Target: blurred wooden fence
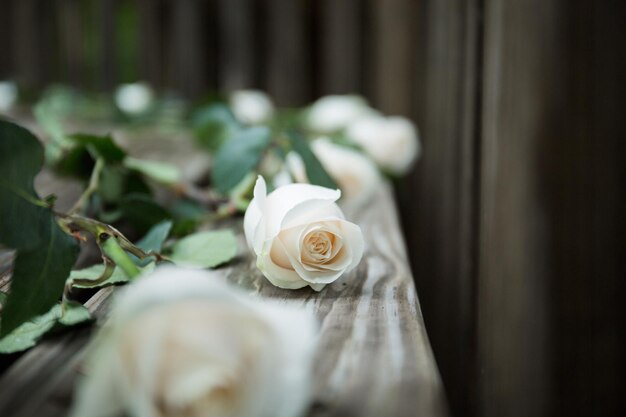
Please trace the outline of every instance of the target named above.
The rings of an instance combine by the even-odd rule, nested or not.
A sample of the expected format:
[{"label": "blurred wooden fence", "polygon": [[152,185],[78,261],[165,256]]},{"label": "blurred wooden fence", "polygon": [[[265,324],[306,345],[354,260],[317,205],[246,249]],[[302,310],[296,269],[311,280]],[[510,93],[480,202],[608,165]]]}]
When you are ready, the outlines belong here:
[{"label": "blurred wooden fence", "polygon": [[624,241],[624,175],[621,102],[626,95],[624,77],[626,69],[623,2],[578,0],[318,0],[4,0],[0,15],[0,78],[15,78],[32,89],[57,81],[85,88],[107,90],[122,82],[145,80],[160,88],[178,90],[193,98],[210,91],[247,87],[266,89],[280,105],[303,104],[325,93],[361,92],[383,111],[411,116],[421,128],[424,154],[415,171],[396,188],[425,319],[454,414],[483,416],[618,415],[624,409],[623,289],[624,268],[617,249]]}]

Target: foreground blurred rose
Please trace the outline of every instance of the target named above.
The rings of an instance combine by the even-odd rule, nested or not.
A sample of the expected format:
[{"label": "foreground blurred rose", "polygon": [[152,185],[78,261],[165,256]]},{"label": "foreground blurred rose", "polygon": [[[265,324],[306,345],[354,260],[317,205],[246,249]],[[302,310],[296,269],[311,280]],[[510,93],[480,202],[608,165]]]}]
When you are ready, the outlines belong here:
[{"label": "foreground blurred rose", "polygon": [[321,98],[313,103],[308,113],[307,122],[308,127],[315,132],[324,133],[332,133],[343,129],[353,122],[361,118],[377,114],[374,110],[368,106],[367,102],[362,97],[354,95],[330,95]]},{"label": "foreground blurred rose", "polygon": [[8,111],[15,103],[17,99],[18,93],[17,85],[12,81],[0,81],[0,111]]},{"label": "foreground blurred rose", "polygon": [[114,302],[111,318],[94,341],[88,353],[85,379],[79,387],[77,400],[72,411],[73,417],[98,417],[124,415],[135,417],[294,417],[302,414],[310,399],[310,366],[315,344],[315,322],[312,316],[302,311],[246,298],[218,281],[207,272],[162,266],[151,276],[141,279],[125,290]]},{"label": "foreground blurred rose", "polygon": [[[343,193],[340,204],[344,209],[350,212],[363,207],[381,185],[381,176],[375,164],[360,152],[332,143],[328,138],[318,138],[311,143],[312,150],[330,176],[337,182]],[[297,182],[309,182],[306,173],[304,164],[298,153],[290,152],[286,160],[290,171]]]},{"label": "foreground blurred rose", "polygon": [[399,175],[406,173],[420,153],[420,145],[417,130],[413,123],[404,117],[384,117],[376,116],[358,120],[349,126],[346,133],[349,139],[362,147],[380,167],[392,174]]},{"label": "foreground blurred rose", "polygon": [[116,91],[115,96],[115,102],[119,109],[126,113],[133,115],[137,115],[146,112],[152,104],[153,100],[154,94],[150,86],[145,83],[137,82],[138,83],[124,84],[119,86]]},{"label": "foreground blurred rose", "polygon": [[358,265],[362,256],[364,248],[362,233],[358,226],[345,220],[342,212],[335,202],[341,195],[340,191],[307,184],[290,184],[279,188],[267,196],[265,180],[259,176],[254,191],[254,198],[247,209],[244,220],[244,229],[248,244],[257,256],[257,265],[267,279],[273,284],[281,288],[294,289],[308,286],[318,291]]},{"label": "foreground blurred rose", "polygon": [[268,95],[261,91],[255,90],[241,90],[233,92],[230,96],[230,103],[231,109],[236,118],[242,123],[250,125],[263,123],[269,120],[272,116],[274,111],[274,107],[272,102]]}]

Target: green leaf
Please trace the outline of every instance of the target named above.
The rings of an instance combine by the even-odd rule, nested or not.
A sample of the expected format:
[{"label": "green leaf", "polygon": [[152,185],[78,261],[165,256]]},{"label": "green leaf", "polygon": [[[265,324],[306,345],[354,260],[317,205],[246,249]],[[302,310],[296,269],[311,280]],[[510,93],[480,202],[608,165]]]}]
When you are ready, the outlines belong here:
[{"label": "green leaf", "polygon": [[119,203],[119,206],[123,213],[123,217],[133,225],[139,232],[146,232],[155,225],[165,220],[171,219],[171,215],[166,209],[161,206],[150,196],[143,194],[130,194],[123,197]]},{"label": "green leaf", "polygon": [[164,221],[159,223],[152,227],[148,233],[141,239],[135,245],[146,252],[154,251],[156,252],[160,252],[165,241],[172,227],[172,221]]},{"label": "green leaf", "polygon": [[204,218],[207,216],[208,212],[207,208],[194,201],[186,199],[179,199],[174,202],[170,208],[170,210],[175,220],[173,228],[171,232],[172,235],[181,236],[187,235],[195,231]]},{"label": "green leaf", "polygon": [[[149,252],[153,251],[159,253],[161,252],[163,244],[167,238],[172,228],[173,222],[171,221],[163,221],[152,227],[145,236],[136,243],[136,246],[143,250],[145,252]],[[128,256],[130,256],[134,263],[140,266],[144,266],[153,261],[153,259],[147,258],[142,260],[131,254]]]},{"label": "green leaf", "polygon": [[49,331],[54,328],[57,323],[66,326],[72,326],[92,319],[88,310],[81,304],[74,302],[69,302],[63,306],[59,304],[54,305],[49,311],[42,315],[36,317],[29,321],[24,323],[0,340],[0,353],[6,354],[18,352],[33,347],[42,336]]},{"label": "green leaf", "polygon": [[142,178],[137,172],[131,171],[125,167],[120,165],[105,165],[102,170],[99,180],[98,189],[98,193],[101,197],[103,202],[116,204],[125,196],[131,194],[138,194],[151,195],[150,189]]},{"label": "green leaf", "polygon": [[17,250],[14,266],[11,293],[3,309],[3,316],[0,336],[7,334],[24,322],[47,311],[61,296],[64,284],[78,253],[78,246],[74,239],[60,229],[51,210],[45,206],[34,191],[33,181],[43,162],[43,150],[36,138],[28,131],[12,123],[0,120],[0,243]]},{"label": "green leaf", "polygon": [[338,188],[336,183],[326,171],[311,149],[308,141],[300,134],[294,131],[289,133],[289,137],[294,151],[298,153],[301,157],[305,166],[306,173],[309,180],[312,184],[334,189]]},{"label": "green leaf", "polygon": [[7,300],[8,294],[2,291],[0,291],[0,306],[3,306]]},{"label": "green leaf", "polygon": [[198,143],[210,151],[214,151],[218,149],[232,136],[241,128],[239,123],[225,103],[215,103],[197,110],[192,116],[191,121]]},{"label": "green leaf", "polygon": [[175,244],[172,249],[171,259],[177,264],[184,266],[210,268],[214,267],[227,262],[234,258],[237,252],[237,240],[234,234],[231,230],[220,230],[216,231],[209,231],[199,232],[188,236],[182,239]]},{"label": "green leaf", "polygon": [[49,228],[48,223],[50,212],[39,199],[34,189],[33,181],[43,164],[43,149],[40,143],[28,130],[9,122],[0,120],[0,243],[12,248],[32,248],[39,245],[44,239]]},{"label": "green leaf", "polygon": [[128,157],[124,160],[124,164],[127,168],[132,169],[160,183],[168,185],[173,185],[179,183],[182,177],[182,173],[177,166],[163,162],[146,160]]},{"label": "green leaf", "polygon": [[68,139],[75,144],[87,149],[94,159],[102,158],[108,163],[113,163],[120,162],[124,159],[126,155],[125,151],[116,144],[110,135],[103,136],[84,134],[76,134],[68,136]]},{"label": "green leaf", "polygon": [[58,301],[63,291],[65,281],[78,255],[79,248],[75,240],[60,229],[53,216],[48,216],[49,230],[44,241],[41,245],[32,249],[18,250],[15,259],[11,291],[5,307],[3,308],[2,325],[0,329],[0,336],[5,335],[34,316],[42,314]]},{"label": "green leaf", "polygon": [[213,182],[217,189],[222,193],[226,193],[240,183],[249,172],[256,168],[260,161],[263,153],[269,144],[271,139],[270,130],[265,127],[253,127],[241,131],[235,136],[223,145],[215,156],[213,171]]},{"label": "green leaf", "polygon": [[69,301],[64,304],[64,306],[58,304],[58,309],[61,313],[59,317],[59,323],[65,326],[72,326],[84,322],[91,320],[91,315],[88,309],[83,305],[77,302]]},{"label": "green leaf", "polygon": [[[106,280],[95,285],[77,284],[72,284],[73,287],[78,288],[98,288],[125,283],[131,280],[123,271],[121,268],[115,268],[111,276]],[[100,277],[105,268],[104,264],[97,264],[90,267],[79,270],[72,271],[70,275],[70,279],[90,280],[94,280],[94,281]],[[155,266],[154,260],[146,265],[146,266],[139,268],[139,276],[154,270]]]}]

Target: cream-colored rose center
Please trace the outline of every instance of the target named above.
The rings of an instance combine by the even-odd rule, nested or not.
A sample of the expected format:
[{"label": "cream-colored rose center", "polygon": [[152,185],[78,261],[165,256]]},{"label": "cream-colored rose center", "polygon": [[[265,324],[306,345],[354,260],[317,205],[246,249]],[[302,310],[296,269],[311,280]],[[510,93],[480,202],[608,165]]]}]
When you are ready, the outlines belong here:
[{"label": "cream-colored rose center", "polygon": [[335,235],[327,231],[321,231],[313,231],[306,234],[303,240],[302,251],[302,259],[305,263],[314,264],[322,264],[332,260],[335,254],[334,247],[337,239]]}]

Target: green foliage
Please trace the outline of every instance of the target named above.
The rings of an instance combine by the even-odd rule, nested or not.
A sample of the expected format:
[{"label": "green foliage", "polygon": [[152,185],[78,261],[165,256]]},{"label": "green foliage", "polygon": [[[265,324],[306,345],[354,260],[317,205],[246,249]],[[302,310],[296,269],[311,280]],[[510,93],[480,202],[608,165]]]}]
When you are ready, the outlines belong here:
[{"label": "green foliage", "polygon": [[14,265],[11,292],[3,311],[2,324],[0,335],[5,335],[25,321],[48,310],[60,297],[63,291],[65,281],[78,255],[78,246],[75,240],[60,229],[53,216],[49,215],[49,230],[42,244],[31,249],[18,249]]},{"label": "green foliage", "polygon": [[299,154],[302,158],[309,181],[313,184],[334,189],[338,188],[336,183],[326,171],[311,149],[308,140],[300,134],[292,130],[289,134],[289,136],[293,150]]},{"label": "green foliage", "polygon": [[182,178],[182,174],[179,168],[173,165],[167,163],[140,159],[128,157],[124,161],[124,165],[128,168],[136,171],[156,181],[166,185],[173,185],[179,183]]},{"label": "green foliage", "polygon": [[179,199],[174,202],[170,208],[174,220],[174,224],[171,233],[177,236],[183,236],[193,232],[208,215],[208,210],[197,202],[187,199]]},{"label": "green foliage", "polygon": [[110,135],[103,136],[83,134],[76,134],[68,136],[68,140],[72,142],[77,148],[87,150],[94,159],[102,158],[108,164],[121,162],[126,156],[126,152],[115,143]]},{"label": "green foliage", "polygon": [[41,168],[43,161],[43,150],[37,139],[25,129],[12,123],[0,120],[0,243],[13,248],[30,248],[38,246],[45,238],[49,229],[48,220],[50,211],[36,194],[33,183],[34,178]]},{"label": "green foliage", "polygon": [[256,168],[260,161],[264,152],[270,143],[271,137],[270,130],[265,127],[253,127],[239,131],[235,136],[224,143],[215,156],[213,171],[213,184],[219,191],[225,194],[240,183],[250,172]]},{"label": "green foliage", "polygon": [[215,151],[218,149],[242,127],[235,117],[227,105],[223,103],[214,103],[197,110],[191,117],[191,121],[197,141],[201,146],[210,151]]},{"label": "green foliage", "polygon": [[43,151],[41,145],[29,131],[9,122],[0,121],[0,243],[17,250],[13,274],[11,293],[4,307],[0,336],[7,334],[28,320],[47,311],[61,296],[65,280],[76,259],[78,252],[78,246],[74,239],[60,229],[51,210],[42,203],[34,190],[33,181],[43,162]]},{"label": "green foliage", "polygon": [[183,266],[210,268],[223,264],[231,260],[236,256],[237,250],[237,239],[231,230],[218,230],[216,231],[205,231],[196,233],[188,236],[177,242],[172,248],[172,252],[170,258],[177,264]]},{"label": "green foliage", "polygon": [[55,327],[72,326],[92,319],[88,310],[81,304],[73,302],[62,304],[55,304],[49,311],[30,320],[22,324],[0,340],[0,353],[7,354],[22,351],[35,345],[38,340],[46,333]]},{"label": "green foliage", "polygon": [[158,223],[172,218],[170,212],[156,202],[150,195],[134,193],[123,196],[119,202],[119,207],[122,213],[123,218],[131,224],[137,231],[146,233],[152,227]]}]

